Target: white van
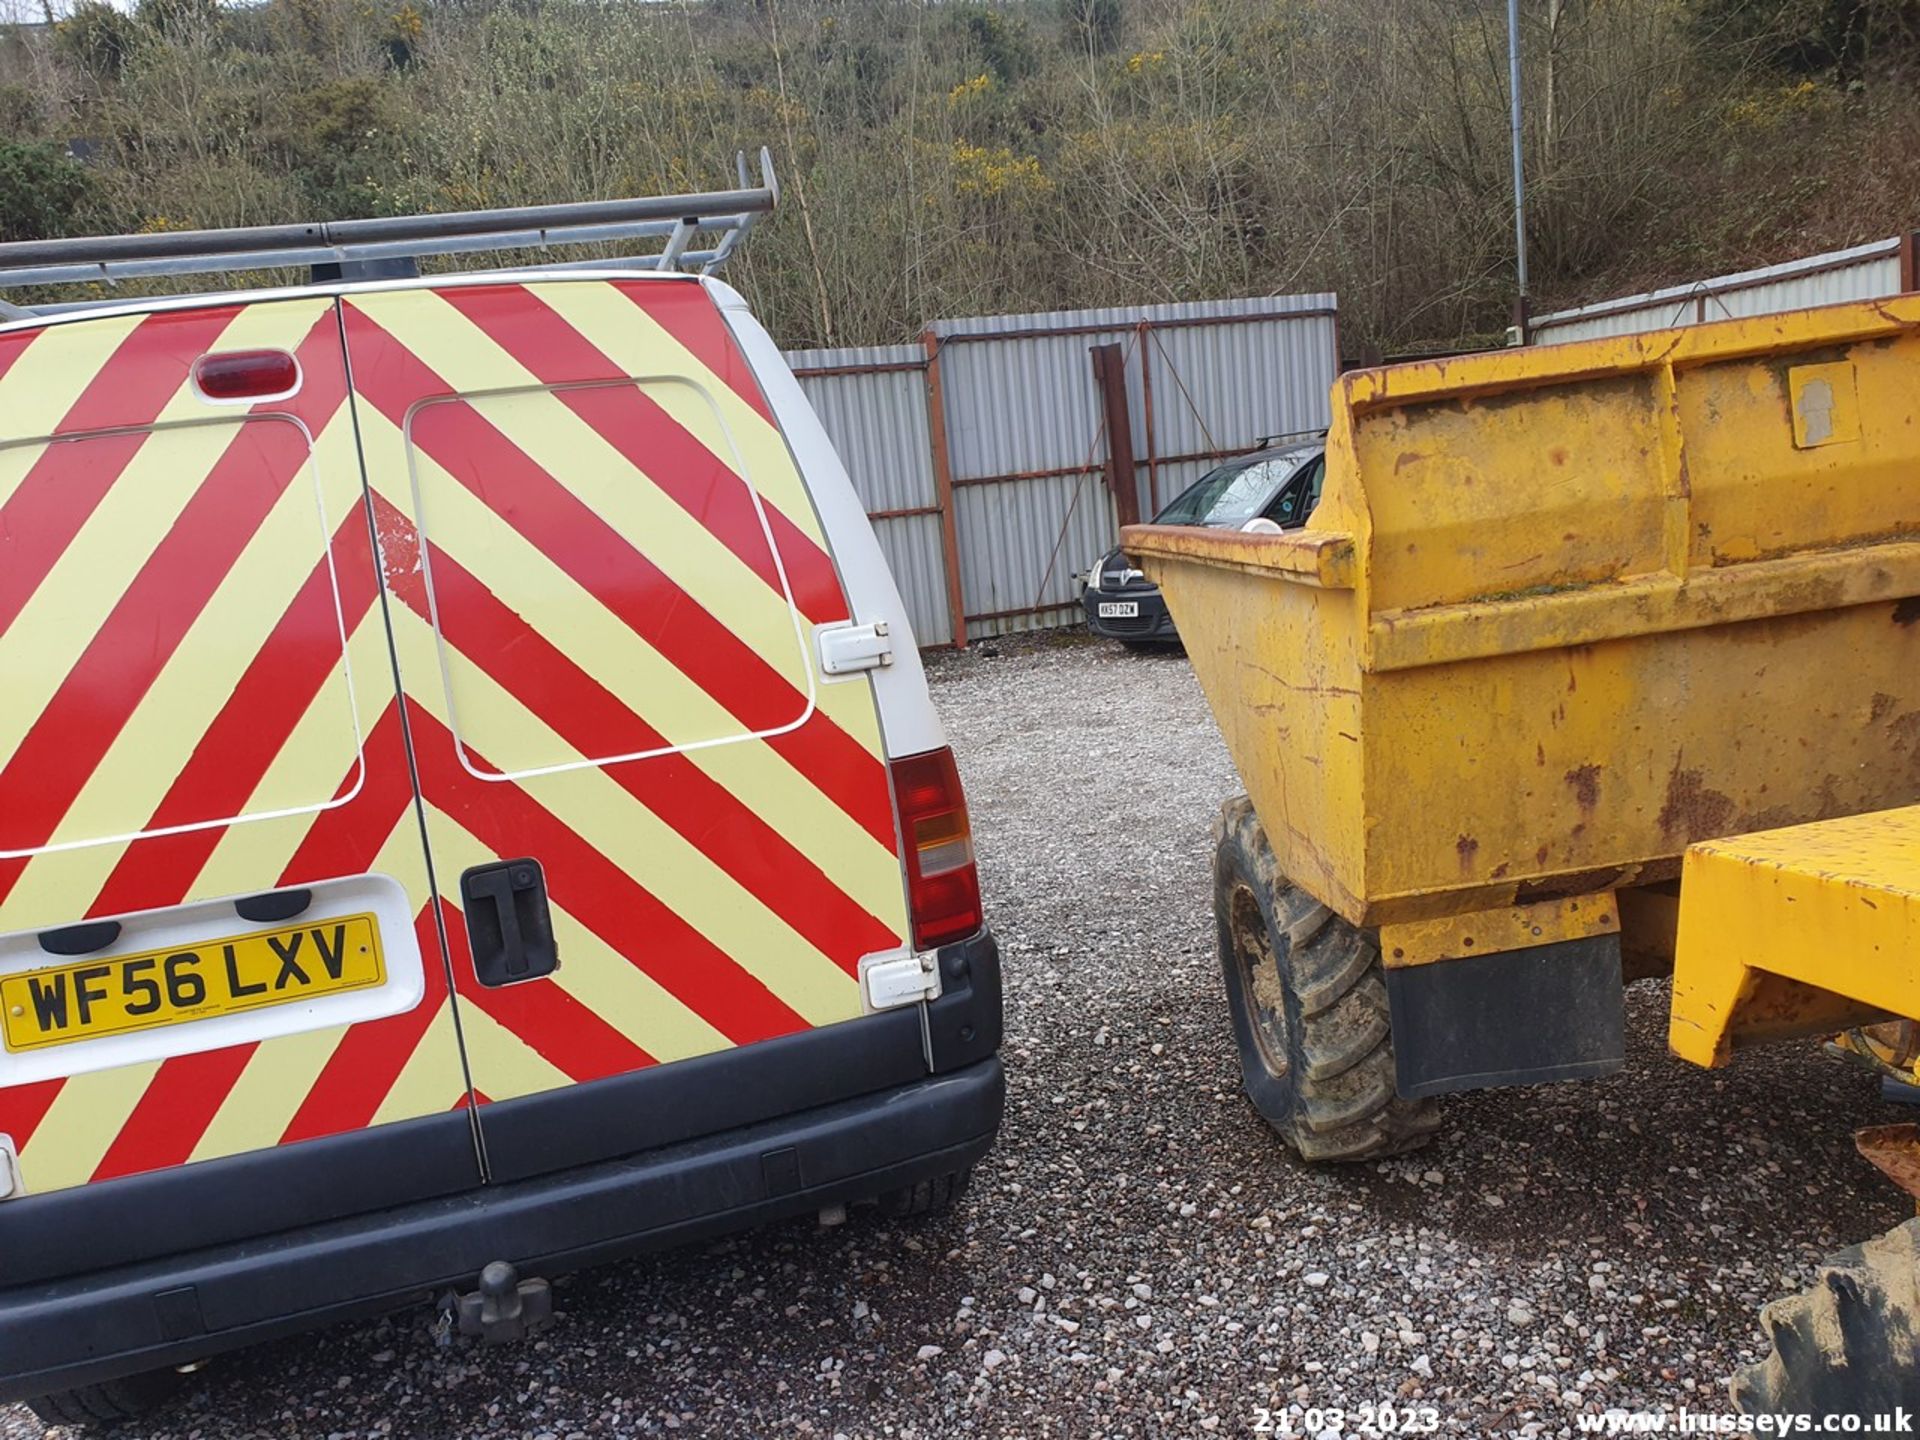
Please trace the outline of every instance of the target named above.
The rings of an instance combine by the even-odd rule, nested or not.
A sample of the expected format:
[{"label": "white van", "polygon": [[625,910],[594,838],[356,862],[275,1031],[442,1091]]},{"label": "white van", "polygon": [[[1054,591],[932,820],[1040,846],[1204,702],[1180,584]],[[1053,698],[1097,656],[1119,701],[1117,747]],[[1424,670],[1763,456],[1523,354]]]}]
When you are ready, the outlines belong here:
[{"label": "white van", "polygon": [[[550,1276],[607,1258],[870,1199],[905,1214],[948,1204],[995,1136],[1002,1108],[998,955],[984,924],[964,802],[901,602],[849,480],[776,348],[733,290],[704,274],[775,199],[770,173],[737,191],[526,211],[0,245],[0,297],[49,282],[314,264],[318,284],[164,300],[0,310],[0,1392],[55,1422],[122,1419],[164,1398],[179,1366],[261,1339],[439,1296],[467,1332],[510,1338],[544,1318]],[[662,234],[653,266],[394,278],[394,256]]]}]

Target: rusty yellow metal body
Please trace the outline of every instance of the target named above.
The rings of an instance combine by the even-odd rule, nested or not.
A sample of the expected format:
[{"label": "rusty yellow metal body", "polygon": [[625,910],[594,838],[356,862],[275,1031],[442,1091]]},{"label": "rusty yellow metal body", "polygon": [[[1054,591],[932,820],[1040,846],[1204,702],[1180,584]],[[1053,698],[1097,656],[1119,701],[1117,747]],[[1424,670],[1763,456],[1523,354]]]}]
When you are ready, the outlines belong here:
[{"label": "rusty yellow metal body", "polygon": [[[1456,955],[1420,925],[1446,921],[1520,947],[1617,917],[1630,954],[1634,917],[1657,917],[1671,954],[1672,895],[1625,888],[1672,881],[1691,842],[1920,801],[1920,581],[1920,296],[1689,329],[1349,373],[1335,387],[1323,498],[1305,530],[1274,536],[1149,526],[1128,529],[1125,546],[1163,592],[1283,871],[1354,923],[1382,927],[1390,964],[1395,934]],[[1618,890],[1620,907],[1570,913],[1545,902]]]},{"label": "rusty yellow metal body", "polygon": [[[1852,816],[1695,845],[1686,853],[1680,895],[1678,937],[1669,1040],[1675,1053],[1700,1065],[1723,1064],[1732,1048],[1785,1035],[1830,1031],[1887,1017],[1920,1019],[1920,806]],[[1915,1047],[1890,1035],[1875,1060],[1885,1069],[1912,1072]],[[1876,1040],[1871,1032],[1854,1043],[1865,1052]]]}]

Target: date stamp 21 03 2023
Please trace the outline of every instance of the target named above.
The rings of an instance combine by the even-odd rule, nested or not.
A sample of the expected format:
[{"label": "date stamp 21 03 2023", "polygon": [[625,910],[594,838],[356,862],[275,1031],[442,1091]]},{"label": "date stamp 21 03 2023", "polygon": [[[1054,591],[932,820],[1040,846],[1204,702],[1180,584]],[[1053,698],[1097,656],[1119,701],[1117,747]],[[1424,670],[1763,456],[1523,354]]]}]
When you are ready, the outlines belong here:
[{"label": "date stamp 21 03 2023", "polygon": [[1250,1419],[1250,1434],[1280,1440],[1314,1440],[1330,1434],[1364,1433],[1378,1435],[1425,1435],[1437,1432],[1441,1424],[1439,1411],[1433,1407],[1382,1403],[1343,1407],[1309,1407],[1297,1414],[1290,1408],[1253,1407]]}]

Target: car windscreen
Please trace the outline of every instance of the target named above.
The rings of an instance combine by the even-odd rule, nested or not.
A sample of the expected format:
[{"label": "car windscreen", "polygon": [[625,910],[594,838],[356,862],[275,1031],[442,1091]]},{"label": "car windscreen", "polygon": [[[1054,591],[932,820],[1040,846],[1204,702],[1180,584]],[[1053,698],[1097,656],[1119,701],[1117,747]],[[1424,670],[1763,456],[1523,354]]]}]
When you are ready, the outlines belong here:
[{"label": "car windscreen", "polygon": [[1221,465],[1208,473],[1154,516],[1154,523],[1236,527],[1261,514],[1286,482],[1319,453],[1312,449],[1265,455],[1256,454]]}]

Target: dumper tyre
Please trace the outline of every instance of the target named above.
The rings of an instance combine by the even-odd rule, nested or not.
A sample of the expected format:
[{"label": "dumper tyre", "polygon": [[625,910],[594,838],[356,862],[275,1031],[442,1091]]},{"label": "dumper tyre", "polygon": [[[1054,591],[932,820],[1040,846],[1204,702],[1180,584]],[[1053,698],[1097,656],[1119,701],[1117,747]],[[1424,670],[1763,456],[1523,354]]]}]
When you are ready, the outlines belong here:
[{"label": "dumper tyre", "polygon": [[1766,1359],[1737,1373],[1730,1386],[1734,1407],[1744,1414],[1772,1413],[1817,1416],[1886,1415],[1898,1408],[1920,1411],[1920,1221],[1917,1217],[1879,1237],[1836,1254],[1820,1266],[1816,1281],[1804,1291],[1771,1302],[1762,1310],[1761,1323],[1773,1348]]},{"label": "dumper tyre", "polygon": [[1386,989],[1377,938],[1352,925],[1282,875],[1250,800],[1243,795],[1224,804],[1216,825],[1215,902],[1219,950],[1246,1092],[1257,1110],[1302,1157],[1310,1161],[1360,1161],[1404,1152],[1426,1142],[1440,1123],[1435,1101],[1402,1099],[1396,1092]]},{"label": "dumper tyre", "polygon": [[173,1398],[185,1381],[177,1371],[163,1368],[29,1400],[26,1405],[46,1426],[94,1427],[103,1429],[148,1416]]}]

